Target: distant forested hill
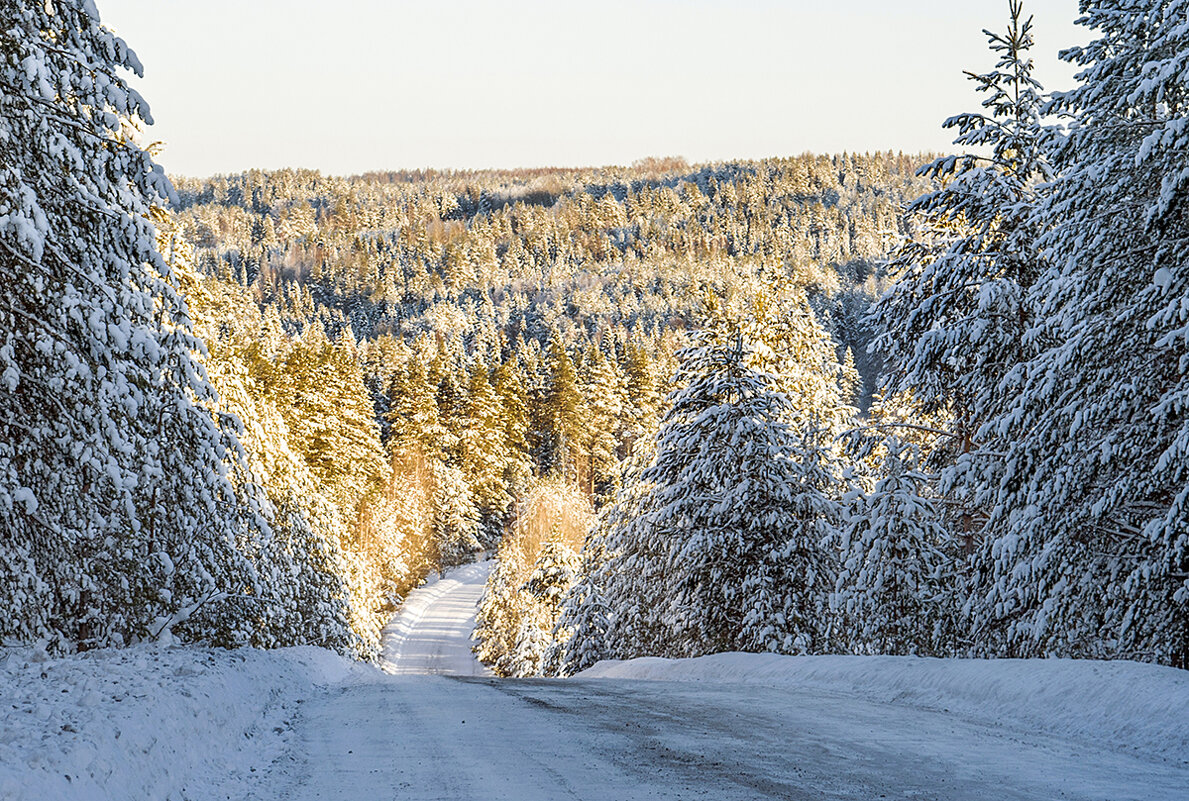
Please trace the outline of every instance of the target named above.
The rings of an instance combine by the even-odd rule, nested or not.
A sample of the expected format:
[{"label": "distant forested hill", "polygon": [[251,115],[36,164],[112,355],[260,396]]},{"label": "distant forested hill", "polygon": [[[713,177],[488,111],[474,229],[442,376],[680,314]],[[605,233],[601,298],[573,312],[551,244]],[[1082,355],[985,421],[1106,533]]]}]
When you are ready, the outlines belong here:
[{"label": "distant forested hill", "polygon": [[453,341],[467,353],[483,347],[505,350],[521,337],[545,346],[555,328],[569,347],[582,351],[592,342],[647,342],[651,352],[672,353],[667,335],[688,325],[705,289],[725,294],[781,276],[803,285],[841,352],[851,346],[870,390],[875,371],[864,351],[869,336],[857,321],[878,287],[874,269],[898,242],[903,207],[929,185],[913,174],[927,157],[883,153],[862,155],[815,156],[691,166],[680,160],[648,160],[622,168],[457,172],[417,171],[334,178],[309,171],[252,172],[203,180],[176,179],[178,225],[193,246],[200,271],[251,288],[256,302],[276,309],[288,332],[298,333],[316,319],[334,336],[348,323],[356,337],[369,341],[392,336],[407,342],[426,334]]},{"label": "distant forested hill", "polygon": [[[392,605],[430,570],[462,561],[533,519],[547,526],[524,558],[561,531],[578,548],[595,512],[617,493],[625,464],[650,447],[665,411],[679,352],[710,316],[752,321],[777,353],[769,367],[808,373],[785,388],[838,424],[870,399],[878,366],[865,349],[872,336],[860,321],[880,288],[879,267],[903,237],[903,208],[929,184],[914,174],[924,158],[887,153],[689,166],[681,160],[647,160],[627,169],[390,173],[336,179],[308,171],[255,172],[201,180],[175,179],[177,196],[162,247],[181,276],[196,330],[211,349],[207,365],[224,405],[245,423],[244,442],[256,459],[256,474],[305,543],[297,551],[332,560],[328,572],[346,581],[350,627],[367,651]],[[319,612],[306,607],[298,619],[317,619]]]}]

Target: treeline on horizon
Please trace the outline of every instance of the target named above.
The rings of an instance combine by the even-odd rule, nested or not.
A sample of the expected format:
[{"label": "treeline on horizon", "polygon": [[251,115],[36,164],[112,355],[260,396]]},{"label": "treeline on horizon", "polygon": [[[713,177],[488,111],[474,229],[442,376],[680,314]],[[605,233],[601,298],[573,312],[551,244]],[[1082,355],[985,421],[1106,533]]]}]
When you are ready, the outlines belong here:
[{"label": "treeline on horizon", "polygon": [[1131,658],[1185,665],[1189,634],[1183,351],[1180,174],[1172,167],[1180,96],[1148,75],[1153,106],[1136,105],[1127,60],[1181,53],[1171,15],[1183,2],[1140,3],[1130,28],[1103,10],[1086,18],[1105,38],[1076,55],[1090,69],[1080,90],[1050,99],[1031,77],[1029,22],[1013,0],[1008,31],[991,39],[997,70],[974,78],[985,107],[946,123],[983,156],[940,158],[878,152],[697,165],[667,158],[602,169],[389,172],[342,178],[293,169],[169,182],[127,133],[145,111],[117,74],[135,57],[79,3],[0,10],[4,128],[14,164],[0,186],[4,280],[0,484],[0,637],[66,651],[172,638],[232,646],[314,644],[371,659],[384,622],[424,576],[494,549],[499,556],[479,617],[480,656],[503,675],[568,675],[600,658],[746,651]]}]

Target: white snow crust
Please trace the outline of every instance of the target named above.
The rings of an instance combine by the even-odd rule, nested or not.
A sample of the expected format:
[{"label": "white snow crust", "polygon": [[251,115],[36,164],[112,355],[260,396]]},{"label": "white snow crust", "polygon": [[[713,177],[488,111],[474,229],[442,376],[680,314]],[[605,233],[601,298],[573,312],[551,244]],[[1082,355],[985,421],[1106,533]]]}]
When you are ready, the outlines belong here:
[{"label": "white snow crust", "polygon": [[266,769],[291,739],[290,723],[304,699],[323,687],[376,672],[324,650],[307,647],[268,652],[246,649],[234,651],[144,646],[121,650],[103,650],[66,658],[51,658],[37,649],[0,648],[0,799],[7,801],[109,801],[113,799],[192,799],[243,798],[257,771]]}]

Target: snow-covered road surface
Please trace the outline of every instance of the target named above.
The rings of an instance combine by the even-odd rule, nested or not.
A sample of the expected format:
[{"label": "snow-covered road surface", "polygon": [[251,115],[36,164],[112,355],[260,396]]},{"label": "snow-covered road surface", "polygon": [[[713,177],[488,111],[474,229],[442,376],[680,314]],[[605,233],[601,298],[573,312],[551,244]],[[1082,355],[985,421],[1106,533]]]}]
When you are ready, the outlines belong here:
[{"label": "snow-covered road surface", "polygon": [[415,592],[385,636],[388,673],[308,646],[271,652],[146,646],[54,658],[34,648],[0,648],[0,800],[5,801],[211,801],[225,799],[264,801],[433,801],[631,801],[635,799],[813,799],[908,799],[942,801],[1186,801],[1189,797],[1189,672],[1124,662],[930,660],[893,657],[789,657],[726,653],[692,660],[649,659],[601,664],[576,680],[503,680],[481,675],[469,652],[470,624],[487,567],[471,565]]},{"label": "snow-covered road surface", "polygon": [[267,772],[254,799],[514,801],[669,799],[919,799],[988,801],[1078,799],[1101,801],[1185,801],[1189,796],[1189,765],[1164,753],[1126,753],[1088,737],[1073,738],[1043,732],[1009,717],[954,713],[944,707],[866,698],[818,684],[803,687],[723,681],[651,681],[587,678],[558,681],[485,679],[469,659],[470,624],[486,566],[471,566],[415,593],[386,639],[391,675],[333,688],[304,705],[292,749]]},{"label": "snow-covered road surface", "polygon": [[453,675],[476,676],[491,675],[491,671],[476,659],[471,650],[477,608],[492,562],[483,562],[457,568],[444,577],[430,583],[409,594],[400,612],[384,629],[382,642],[385,671],[399,675]]},{"label": "snow-covered road surface", "polygon": [[1184,801],[1189,773],[1185,767],[1147,761],[1094,746],[1001,726],[961,720],[944,713],[870,703],[821,692],[792,693],[775,688],[638,681],[543,681],[404,676],[385,682],[341,689],[306,708],[304,753],[294,761],[283,761],[265,783],[260,799],[440,799],[444,801],[522,801],[664,799],[806,799],[919,799],[989,801],[1070,799]]}]

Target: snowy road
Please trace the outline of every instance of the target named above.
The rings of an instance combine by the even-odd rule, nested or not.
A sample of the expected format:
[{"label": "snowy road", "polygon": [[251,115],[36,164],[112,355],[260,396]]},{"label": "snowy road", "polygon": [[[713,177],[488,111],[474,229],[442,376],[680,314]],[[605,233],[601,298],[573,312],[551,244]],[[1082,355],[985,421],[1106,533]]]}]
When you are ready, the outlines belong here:
[{"label": "snowy road", "polygon": [[337,687],[305,703],[290,751],[266,771],[255,799],[522,801],[665,799],[920,799],[990,801],[1070,799],[1184,801],[1189,785],[1189,765],[1124,755],[1093,743],[1039,734],[1026,727],[964,717],[943,710],[859,700],[852,695],[815,689],[733,684],[600,679],[502,680],[483,676],[469,655],[469,624],[486,568],[472,565],[414,594],[385,639],[394,675]]},{"label": "snowy road", "polygon": [[399,675],[453,675],[476,676],[491,675],[490,671],[475,658],[471,650],[471,634],[475,625],[476,609],[492,563],[486,562],[458,567],[448,576],[410,593],[399,615],[384,629],[382,644],[386,671]]}]

